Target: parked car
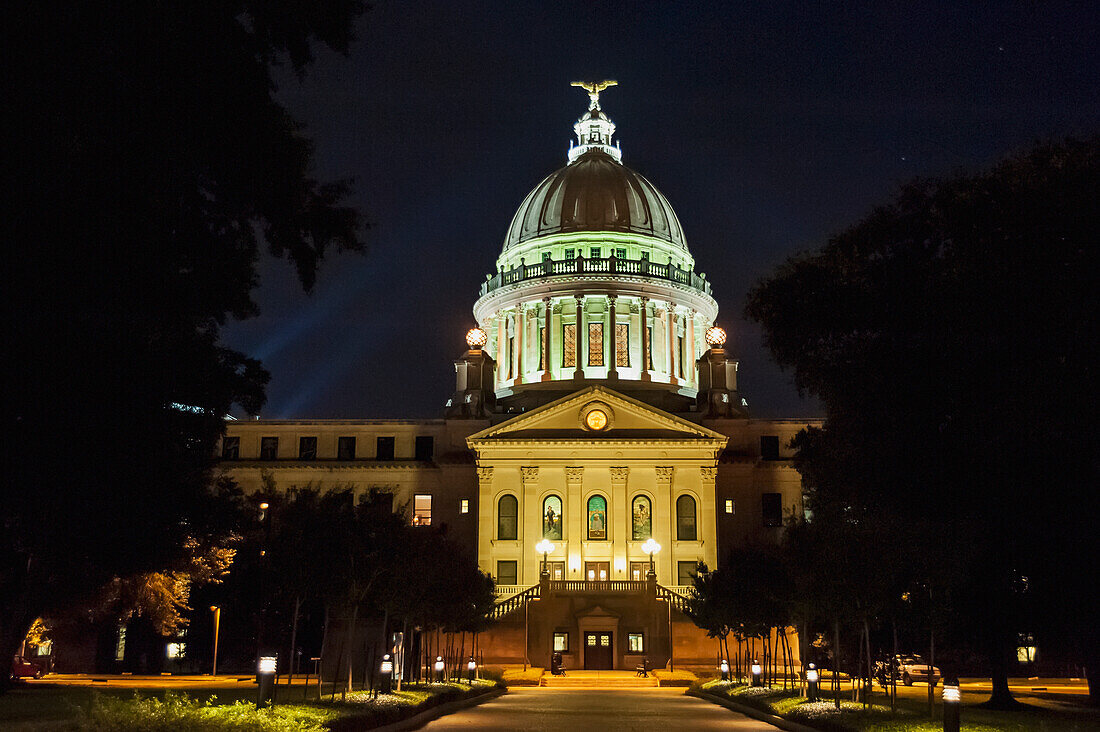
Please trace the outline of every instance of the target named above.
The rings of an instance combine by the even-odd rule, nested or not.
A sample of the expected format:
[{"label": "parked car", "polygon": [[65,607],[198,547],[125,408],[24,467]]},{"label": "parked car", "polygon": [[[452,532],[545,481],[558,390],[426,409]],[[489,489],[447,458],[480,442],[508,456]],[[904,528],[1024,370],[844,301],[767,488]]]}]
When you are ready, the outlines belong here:
[{"label": "parked car", "polygon": [[29,660],[19,655],[15,655],[11,664],[10,675],[12,679],[31,677],[38,679],[43,677],[45,673],[45,669],[39,664]]},{"label": "parked car", "polygon": [[917,681],[929,682],[934,686],[941,680],[941,674],[939,668],[928,664],[918,655],[899,655],[890,660],[876,663],[875,672],[875,677],[883,687],[889,686],[892,674],[893,679],[899,680],[906,686],[910,686]]}]

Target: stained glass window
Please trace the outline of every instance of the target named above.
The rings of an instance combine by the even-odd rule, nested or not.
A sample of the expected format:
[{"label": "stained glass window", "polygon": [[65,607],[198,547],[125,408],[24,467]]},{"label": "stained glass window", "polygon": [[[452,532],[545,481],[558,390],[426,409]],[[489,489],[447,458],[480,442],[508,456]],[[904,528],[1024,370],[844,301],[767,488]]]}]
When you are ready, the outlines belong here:
[{"label": "stained glass window", "polygon": [[648,497],[640,495],[632,501],[632,540],[637,541],[643,541],[651,537],[652,529],[651,503]]},{"label": "stained glass window", "polygon": [[590,497],[588,502],[587,519],[588,528],[587,533],[588,540],[607,540],[607,508],[606,499],[599,495]]},{"label": "stained glass window", "polygon": [[547,497],[544,501],[543,508],[543,537],[547,539],[556,540],[561,540],[563,536],[562,531],[562,505],[560,497],[552,495]]},{"label": "stained glass window", "polygon": [[617,323],[615,326],[616,350],[616,367],[629,367],[629,325],[625,323]]},{"label": "stained glass window", "polygon": [[588,366],[604,366],[603,330],[603,322],[589,323],[588,356]]},{"label": "stained glass window", "polygon": [[568,368],[575,368],[576,364],[576,324],[564,324],[563,328],[562,351],[563,355],[562,360],[562,366]]}]

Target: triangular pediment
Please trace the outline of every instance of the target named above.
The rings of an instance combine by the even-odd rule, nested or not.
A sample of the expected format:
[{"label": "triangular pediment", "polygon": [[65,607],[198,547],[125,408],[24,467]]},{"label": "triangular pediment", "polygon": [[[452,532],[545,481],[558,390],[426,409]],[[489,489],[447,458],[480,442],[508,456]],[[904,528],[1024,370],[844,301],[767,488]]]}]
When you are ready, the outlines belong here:
[{"label": "triangular pediment", "polygon": [[[726,437],[709,429],[602,386],[592,386],[486,429],[469,437],[468,442],[472,445],[489,441],[529,440],[582,440],[587,441],[622,440],[725,441]],[[600,411],[601,415],[589,416],[592,411]]]},{"label": "triangular pediment", "polygon": [[620,615],[607,610],[598,605],[597,605],[577,613],[573,616],[578,619],[591,619],[598,618],[617,619],[621,617]]}]

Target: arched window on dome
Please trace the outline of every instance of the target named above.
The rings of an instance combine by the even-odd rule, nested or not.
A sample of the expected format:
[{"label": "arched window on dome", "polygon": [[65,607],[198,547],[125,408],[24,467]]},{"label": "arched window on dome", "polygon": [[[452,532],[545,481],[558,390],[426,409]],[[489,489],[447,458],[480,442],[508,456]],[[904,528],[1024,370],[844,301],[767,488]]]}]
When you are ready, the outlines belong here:
[{"label": "arched window on dome", "polygon": [[561,497],[554,495],[550,495],[543,501],[543,538],[551,540],[561,540],[563,537],[562,529],[563,523],[563,515]]},{"label": "arched window on dome", "polygon": [[640,495],[635,497],[632,503],[632,541],[643,541],[652,537],[652,516],[651,503],[648,497]]},{"label": "arched window on dome", "polygon": [[684,541],[693,541],[697,540],[696,516],[696,503],[693,497],[686,494],[680,496],[676,502],[677,526],[677,539]]},{"label": "arched window on dome", "polygon": [[497,538],[500,540],[516,540],[518,537],[518,502],[515,496],[508,494],[501,497],[498,502],[498,525]]},{"label": "arched window on dome", "polygon": [[596,540],[602,541],[607,539],[607,506],[606,499],[599,495],[595,495],[590,498],[587,505],[587,539],[591,541]]}]

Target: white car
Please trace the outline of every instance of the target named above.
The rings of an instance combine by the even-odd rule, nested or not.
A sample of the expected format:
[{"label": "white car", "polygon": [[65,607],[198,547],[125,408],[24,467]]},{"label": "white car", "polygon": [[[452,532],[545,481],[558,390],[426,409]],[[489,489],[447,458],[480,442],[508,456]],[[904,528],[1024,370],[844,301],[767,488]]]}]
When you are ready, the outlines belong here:
[{"label": "white car", "polygon": [[938,667],[931,666],[918,655],[897,656],[897,675],[905,686],[910,686],[916,681],[930,682],[934,686],[939,682],[941,675]]}]

